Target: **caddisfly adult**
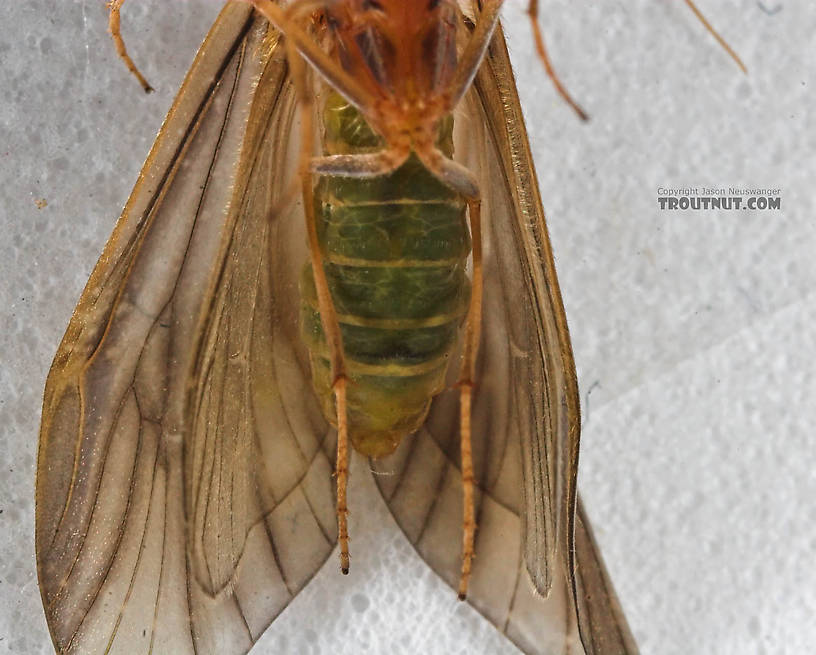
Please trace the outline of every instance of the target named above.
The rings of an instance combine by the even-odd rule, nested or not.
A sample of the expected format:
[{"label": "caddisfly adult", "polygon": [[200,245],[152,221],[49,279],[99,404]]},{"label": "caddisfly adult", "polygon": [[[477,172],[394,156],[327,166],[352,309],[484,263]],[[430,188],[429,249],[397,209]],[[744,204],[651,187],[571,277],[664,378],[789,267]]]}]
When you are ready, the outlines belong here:
[{"label": "caddisfly adult", "polygon": [[[502,0],[460,5],[450,0],[296,0],[286,5],[256,0],[227,3],[197,55],[112,236],[85,289],[54,361],[45,390],[37,479],[36,541],[39,581],[52,638],[59,653],[245,653],[339,544],[341,569],[348,572],[347,486],[349,445],[391,474],[376,479],[384,500],[411,543],[434,570],[526,653],[635,654],[636,649],[577,499],[578,395],[571,346],[522,116],[498,17]],[[117,31],[121,0],[113,1],[111,22],[119,50],[135,73]]]}]

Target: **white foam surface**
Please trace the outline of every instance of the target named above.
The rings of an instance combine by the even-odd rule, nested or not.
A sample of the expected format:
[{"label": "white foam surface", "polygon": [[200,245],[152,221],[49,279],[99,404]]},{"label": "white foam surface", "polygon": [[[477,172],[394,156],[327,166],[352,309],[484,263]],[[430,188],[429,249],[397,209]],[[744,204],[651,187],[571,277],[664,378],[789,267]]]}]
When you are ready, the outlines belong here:
[{"label": "white foam surface", "polygon": [[[747,63],[750,75],[744,77],[680,2],[645,1],[592,3],[549,0],[541,4],[551,56],[566,85],[593,117],[583,125],[557,97],[536,60],[520,3],[508,3],[505,13],[577,361],[585,421],[579,485],[635,637],[645,655],[797,654],[816,651],[816,528],[814,454],[816,344],[815,107],[816,9],[809,3],[700,0],[701,6]],[[129,0],[122,21],[133,54],[158,92],[146,97],[120,64],[107,37],[103,0],[6,2],[0,27],[0,409],[0,653],[52,653],[39,598],[33,552],[33,488],[41,395],[48,368],[79,294],[112,228],[171,100],[220,3],[215,1]],[[356,474],[352,486],[354,569],[348,579],[337,575],[333,558],[256,647],[258,653],[512,653],[517,651],[451,593],[420,561],[379,502],[354,506],[354,498],[377,498],[369,480]],[[655,197],[659,186],[780,187],[781,211],[660,211]]]}]

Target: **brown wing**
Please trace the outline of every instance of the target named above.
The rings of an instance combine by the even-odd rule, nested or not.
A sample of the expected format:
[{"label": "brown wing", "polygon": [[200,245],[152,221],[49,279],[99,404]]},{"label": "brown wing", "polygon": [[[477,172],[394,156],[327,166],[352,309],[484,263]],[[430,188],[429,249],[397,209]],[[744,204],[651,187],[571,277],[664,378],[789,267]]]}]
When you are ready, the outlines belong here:
[{"label": "brown wing", "polygon": [[[609,583],[601,591],[593,586],[600,579],[588,572],[604,570],[585,531],[578,532],[581,572],[577,586],[574,577],[576,483],[579,425],[577,385],[564,312],[519,103],[503,37],[499,31],[457,117],[456,156],[479,176],[483,196],[485,279],[482,340],[474,412],[474,463],[480,488],[474,570],[467,600],[526,653],[547,655],[582,652],[611,655],[637,652],[632,641],[607,639],[605,633],[618,625],[620,633],[629,635],[625,622]],[[377,482],[395,518],[424,559],[455,589],[459,579],[462,501],[456,392],[447,392],[435,401],[425,427],[386,461],[378,464]],[[588,618],[588,608],[612,618],[598,623]]]},{"label": "brown wing", "polygon": [[278,196],[292,165],[286,143],[292,115],[292,92],[283,53],[274,35],[244,2],[227,4],[203,45],[166,120],[122,216],[80,300],[54,362],[46,386],[37,473],[36,546],[40,587],[52,638],[59,653],[244,653],[326,559],[335,541],[331,463],[321,448],[328,430],[317,407],[298,393],[308,368],[290,341],[295,338],[297,273],[289,246],[303,239],[289,233],[292,207],[281,207]]},{"label": "brown wing", "polygon": [[576,595],[584,648],[587,655],[622,654],[638,653],[637,647],[628,626],[608,575],[579,497],[577,509],[575,535],[575,553],[576,565],[575,574],[577,591]]}]

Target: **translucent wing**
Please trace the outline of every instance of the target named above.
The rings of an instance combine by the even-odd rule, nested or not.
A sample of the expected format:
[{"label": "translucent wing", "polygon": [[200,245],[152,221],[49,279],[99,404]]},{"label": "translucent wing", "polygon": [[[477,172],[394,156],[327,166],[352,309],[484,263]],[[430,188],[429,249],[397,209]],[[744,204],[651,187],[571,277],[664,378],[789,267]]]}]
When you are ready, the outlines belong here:
[{"label": "translucent wing", "polygon": [[[473,420],[474,464],[480,490],[477,506],[476,560],[467,600],[526,653],[551,655],[580,652],[582,642],[588,655],[637,652],[631,637],[615,641],[604,633],[618,626],[620,634],[630,634],[583,521],[578,532],[579,579],[574,578],[576,484],[579,424],[577,386],[569,337],[522,116],[503,37],[498,32],[471,91],[456,116],[456,157],[477,173],[482,185],[485,264],[483,327]],[[395,518],[422,557],[455,589],[459,581],[462,503],[461,474],[459,466],[458,396],[453,390],[436,398],[425,427],[387,460],[376,463],[378,485]],[[607,585],[601,590],[594,587],[601,576]]]},{"label": "translucent wing", "polygon": [[287,144],[293,113],[293,95],[282,50],[274,33],[243,3],[228,3],[203,45],[172,108],[116,228],[82,296],[55,359],[46,385],[37,476],[36,548],[41,592],[54,643],[59,653],[245,653],[330,554],[335,538],[329,432],[311,395],[299,393],[308,376],[296,340],[298,253],[303,237],[294,230],[302,222],[296,206],[281,206],[280,194],[293,163]]},{"label": "translucent wing", "polygon": [[575,535],[576,583],[578,611],[581,622],[581,633],[585,652],[590,655],[638,653],[637,647],[629,629],[613,587],[605,568],[599,551],[579,498],[577,509]]}]

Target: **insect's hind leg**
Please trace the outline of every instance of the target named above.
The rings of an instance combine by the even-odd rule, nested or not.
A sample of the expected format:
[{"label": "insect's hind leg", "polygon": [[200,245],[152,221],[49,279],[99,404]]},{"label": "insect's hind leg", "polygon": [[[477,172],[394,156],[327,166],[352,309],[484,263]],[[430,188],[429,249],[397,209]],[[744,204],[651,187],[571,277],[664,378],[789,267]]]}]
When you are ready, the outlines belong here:
[{"label": "insect's hind leg", "polygon": [[291,41],[286,40],[287,56],[300,110],[301,144],[299,170],[310,261],[316,292],[319,315],[328,350],[337,418],[337,444],[335,474],[337,487],[336,506],[341,572],[346,575],[349,571],[349,548],[347,492],[348,476],[348,456],[347,379],[341,331],[325,273],[316,224],[313,197],[313,185],[311,163],[314,146],[313,101],[306,74],[305,63]]},{"label": "insect's hind leg", "polygon": [[481,199],[477,196],[467,200],[471,231],[473,271],[471,285],[471,298],[466,321],[461,367],[458,385],[460,396],[460,445],[463,487],[463,519],[462,566],[458,596],[461,601],[466,598],[474,553],[474,541],[476,528],[474,491],[475,483],[472,458],[472,447],[471,410],[473,390],[475,383],[475,368],[480,339],[481,327],[483,284],[483,275],[481,221]]},{"label": "insect's hind leg", "polygon": [[[336,406],[338,439],[336,468],[338,536],[342,574],[347,574],[349,570],[347,486],[348,478],[348,444],[347,379],[341,332],[323,267],[314,214],[314,204],[310,197],[312,192],[311,173],[360,178],[381,176],[390,173],[404,162],[410,151],[387,150],[380,153],[356,155],[341,155],[333,157],[308,157],[302,165],[303,190],[312,268],[317,292],[319,313],[329,349]],[[311,119],[307,123],[311,134]]]},{"label": "insect's hind leg", "polygon": [[467,168],[447,158],[437,150],[416,153],[438,179],[464,196],[467,203],[472,245],[472,265],[471,294],[463,341],[461,367],[457,385],[460,395],[460,448],[463,490],[462,564],[458,596],[460,600],[465,600],[471,574],[476,526],[475,515],[475,481],[472,457],[472,431],[471,422],[473,390],[475,385],[477,356],[480,342],[483,292],[483,264],[481,218],[481,195],[477,181]]},{"label": "insect's hind leg", "polygon": [[[305,62],[297,47],[303,44],[292,38],[286,40],[287,56],[300,109],[301,125],[301,147],[299,167],[311,268],[315,285],[319,315],[329,354],[332,385],[335,401],[337,432],[337,444],[335,474],[337,487],[336,506],[341,573],[348,574],[350,566],[347,499],[349,446],[347,391],[348,381],[341,330],[326,276],[316,225],[312,173],[356,177],[366,177],[382,175],[392,171],[404,161],[410,151],[401,152],[390,150],[370,155],[331,157],[314,157],[313,96],[309,87]],[[306,0],[292,6],[288,14],[278,15],[281,8],[259,0],[250,0],[251,4],[268,16],[285,22],[297,17],[300,11],[309,9],[312,5]]]},{"label": "insect's hind leg", "polygon": [[124,62],[128,69],[137,79],[145,92],[149,93],[154,90],[141,73],[127,52],[121,33],[121,29],[120,12],[125,0],[110,0],[107,5],[109,12],[109,30],[117,53]]}]

